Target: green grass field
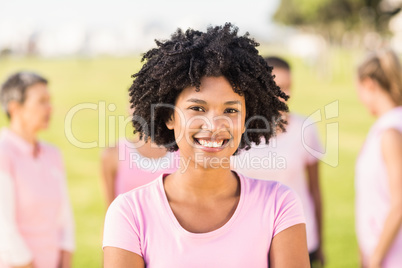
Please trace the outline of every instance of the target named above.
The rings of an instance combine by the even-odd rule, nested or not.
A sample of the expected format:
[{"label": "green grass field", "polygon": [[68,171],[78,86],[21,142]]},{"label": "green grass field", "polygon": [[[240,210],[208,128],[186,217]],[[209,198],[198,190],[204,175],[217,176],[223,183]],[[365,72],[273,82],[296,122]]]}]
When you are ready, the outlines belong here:
[{"label": "green grass field", "polygon": [[[19,70],[35,70],[49,79],[54,111],[52,123],[49,129],[41,134],[41,138],[54,144],[62,150],[67,168],[69,191],[75,215],[77,248],[74,257],[74,267],[102,267],[102,254],[101,245],[104,214],[106,209],[100,179],[100,170],[99,157],[103,147],[108,145],[118,137],[132,131],[130,124],[118,126],[118,117],[127,118],[127,89],[131,82],[130,75],[137,71],[141,65],[138,57],[131,58],[61,59],[12,58],[0,59],[0,78],[2,82],[10,74]],[[374,122],[357,99],[354,86],[354,72],[356,61],[361,57],[360,53],[335,50],[331,50],[327,56],[329,60],[325,66],[315,66],[300,59],[287,57],[292,62],[293,72],[293,94],[290,103],[291,109],[305,115],[309,115],[321,110],[322,121],[318,123],[322,139],[329,155],[323,159],[331,164],[321,164],[321,179],[324,204],[325,249],[328,268],[358,267],[358,253],[354,228],[354,165],[359,150],[370,125]],[[329,119],[325,111],[325,106],[335,101],[339,101],[332,110],[337,116]],[[2,114],[0,118],[0,127],[7,125],[6,117]],[[76,142],[82,142],[92,148],[79,148]],[[73,118],[71,109],[78,109]],[[264,54],[275,51],[266,48]],[[329,125],[335,128],[330,131],[326,131]],[[117,106],[114,110],[110,104]]]}]

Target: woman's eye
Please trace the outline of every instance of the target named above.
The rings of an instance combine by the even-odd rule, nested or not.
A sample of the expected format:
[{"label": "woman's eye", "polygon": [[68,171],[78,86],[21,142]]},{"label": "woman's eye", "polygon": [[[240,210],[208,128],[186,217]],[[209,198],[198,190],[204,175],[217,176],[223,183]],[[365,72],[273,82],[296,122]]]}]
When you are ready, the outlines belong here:
[{"label": "woman's eye", "polygon": [[232,108],[229,108],[225,110],[225,113],[235,113],[240,112],[236,109]]},{"label": "woman's eye", "polygon": [[201,107],[195,106],[192,107],[190,107],[190,109],[195,111],[202,112],[205,110]]}]

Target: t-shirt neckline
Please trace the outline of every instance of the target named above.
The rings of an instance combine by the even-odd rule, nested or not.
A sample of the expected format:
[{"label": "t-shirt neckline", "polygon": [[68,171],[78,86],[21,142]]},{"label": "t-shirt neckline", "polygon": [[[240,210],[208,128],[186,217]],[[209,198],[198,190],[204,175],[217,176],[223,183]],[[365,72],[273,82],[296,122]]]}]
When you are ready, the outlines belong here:
[{"label": "t-shirt neckline", "polygon": [[176,230],[180,233],[187,236],[194,238],[208,238],[222,234],[226,232],[235,222],[242,210],[243,205],[245,197],[245,186],[246,188],[244,177],[240,174],[232,170],[238,176],[240,184],[240,194],[239,201],[235,210],[235,211],[229,220],[222,226],[212,231],[204,233],[194,233],[187,230],[181,226],[173,212],[169,204],[163,184],[163,178],[170,174],[165,173],[160,175],[157,181],[159,191],[160,191],[161,200],[165,207],[165,211],[168,215],[170,222]]}]

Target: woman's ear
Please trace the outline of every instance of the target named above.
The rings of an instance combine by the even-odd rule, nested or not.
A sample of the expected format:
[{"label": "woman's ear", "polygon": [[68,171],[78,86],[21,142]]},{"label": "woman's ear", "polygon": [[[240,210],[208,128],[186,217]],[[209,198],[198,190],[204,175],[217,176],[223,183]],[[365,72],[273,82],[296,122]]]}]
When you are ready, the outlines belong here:
[{"label": "woman's ear", "polygon": [[167,123],[165,123],[168,129],[173,130],[174,128],[174,116],[172,113],[170,117],[166,122]]},{"label": "woman's ear", "polygon": [[7,110],[11,117],[17,113],[21,108],[21,104],[18,102],[14,100],[10,101],[7,105]]},{"label": "woman's ear", "polygon": [[363,85],[363,87],[371,91],[373,91],[374,88],[378,86],[378,83],[376,81],[369,77],[366,77],[361,80],[360,81],[361,85]]}]

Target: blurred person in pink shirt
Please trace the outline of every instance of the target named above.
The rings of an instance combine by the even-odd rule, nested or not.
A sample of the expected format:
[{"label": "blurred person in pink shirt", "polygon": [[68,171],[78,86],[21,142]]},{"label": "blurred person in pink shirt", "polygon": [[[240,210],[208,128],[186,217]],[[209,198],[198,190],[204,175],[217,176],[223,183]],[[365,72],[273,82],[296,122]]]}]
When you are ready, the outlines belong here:
[{"label": "blurred person in pink shirt", "polygon": [[38,140],[37,135],[39,131],[48,127],[52,109],[46,79],[32,72],[20,72],[10,76],[1,87],[0,96],[1,104],[10,121],[9,127],[2,129],[0,133],[0,268],[67,268],[71,267],[72,252],[74,248],[74,238],[73,219],[67,192],[64,167],[61,154],[57,148]]},{"label": "blurred person in pink shirt", "polygon": [[[146,141],[142,140],[137,136],[130,138],[124,137],[120,138],[115,146],[110,146],[103,151],[101,157],[101,164],[102,182],[105,194],[107,207],[109,206],[116,197],[133,189],[149,183],[163,173],[173,173],[177,168],[177,162],[178,158],[176,153],[167,151],[167,149],[157,145],[150,140]],[[133,114],[133,109],[129,109],[129,114]]]},{"label": "blurred person in pink shirt", "polygon": [[360,100],[371,114],[378,118],[370,130],[358,157],[356,165],[355,183],[356,193],[356,228],[362,267],[375,268],[395,268],[402,267],[402,105],[402,69],[397,56],[392,50],[384,49],[370,54],[358,67],[357,91]]},{"label": "blurred person in pink shirt", "polygon": [[158,146],[150,141],[145,142],[137,137],[131,139],[121,138],[116,145],[105,149],[102,155],[102,174],[103,182],[106,198],[107,206],[109,206],[115,198],[119,195],[146,184],[152,181],[163,173],[172,173],[177,169],[176,164],[176,154],[172,152],[168,152],[166,148]]},{"label": "blurred person in pink shirt", "polygon": [[[308,151],[305,147],[305,145],[318,152],[322,152],[322,147],[319,138],[318,131],[314,125],[307,123],[308,127],[303,129],[303,124],[309,119],[293,112],[283,113],[283,118],[288,122],[285,133],[278,129],[276,137],[272,138],[269,144],[252,145],[251,149],[243,152],[236,156],[232,157],[233,169],[252,178],[278,181],[294,190],[298,195],[302,203],[306,220],[306,226],[307,242],[311,264],[314,268],[317,265],[324,265],[324,256],[322,248],[322,203],[319,179],[319,160]],[[272,72],[275,76],[275,82],[287,95],[291,95],[291,88],[292,82],[291,69],[289,63],[281,58],[272,56],[265,58],[268,64],[274,68]]]}]

